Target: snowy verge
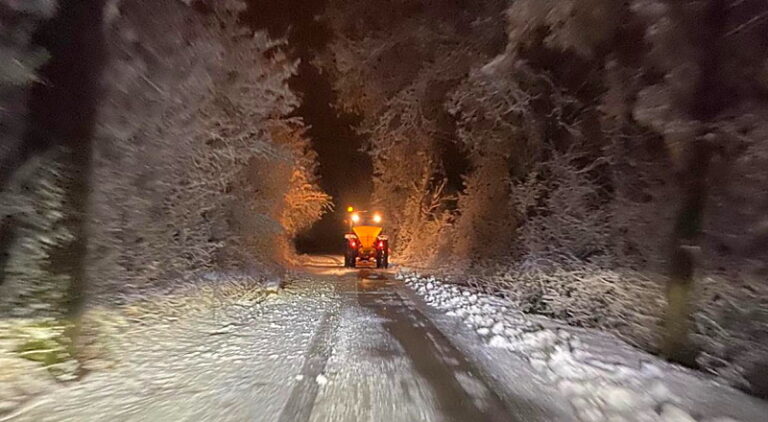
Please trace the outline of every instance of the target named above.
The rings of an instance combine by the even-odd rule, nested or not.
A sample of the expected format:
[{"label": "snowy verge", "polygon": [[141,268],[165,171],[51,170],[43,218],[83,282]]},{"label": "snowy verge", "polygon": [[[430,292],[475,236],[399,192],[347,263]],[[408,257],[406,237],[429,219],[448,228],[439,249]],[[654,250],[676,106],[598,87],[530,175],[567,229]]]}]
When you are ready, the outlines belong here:
[{"label": "snowy verge", "polygon": [[529,362],[532,368],[568,398],[577,419],[581,421],[721,421],[763,421],[768,413],[768,404],[719,383],[709,377],[670,364],[628,345],[612,335],[595,330],[574,328],[549,319],[521,313],[507,300],[478,292],[469,287],[446,284],[433,277],[424,277],[414,273],[399,273],[396,277],[412,289],[429,305],[451,317],[459,318],[482,338],[489,347],[506,349],[518,354]]},{"label": "snowy verge", "polygon": [[[232,272],[211,272],[167,281],[159,285],[126,291],[87,305],[76,322],[63,319],[47,318],[0,318],[0,416],[11,414],[25,403],[37,397],[81,380],[78,376],[110,371],[126,359],[125,354],[126,345],[123,336],[155,328],[159,330],[178,324],[179,319],[198,317],[204,319],[215,313],[217,318],[227,321],[237,315],[257,313],[262,302],[282,288],[283,278],[268,272]],[[208,330],[208,335],[231,334],[232,327],[222,321],[223,328],[217,326]],[[74,345],[65,333],[75,328],[79,331]]]}]

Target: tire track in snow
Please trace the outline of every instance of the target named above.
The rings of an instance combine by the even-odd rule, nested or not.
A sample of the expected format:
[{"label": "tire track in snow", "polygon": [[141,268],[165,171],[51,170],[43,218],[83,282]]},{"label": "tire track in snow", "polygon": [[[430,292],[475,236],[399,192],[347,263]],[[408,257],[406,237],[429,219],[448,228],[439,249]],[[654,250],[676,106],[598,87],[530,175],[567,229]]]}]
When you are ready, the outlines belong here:
[{"label": "tire track in snow", "polygon": [[[434,392],[445,421],[458,422],[477,420],[496,422],[524,420],[503,401],[498,394],[482,377],[479,370],[433,325],[431,321],[397,292],[397,288],[389,282],[369,289],[363,289],[357,294],[359,305],[376,313],[384,319],[383,327],[404,349],[418,374],[430,384]],[[459,378],[470,381],[478,391],[469,392]],[[361,272],[363,278],[368,275]]]},{"label": "tire track in snow", "polygon": [[316,378],[322,374],[333,349],[331,340],[338,327],[341,313],[341,309],[332,309],[324,314],[310,343],[307,358],[301,370],[302,378],[295,385],[288,400],[280,414],[279,422],[303,422],[308,421],[311,415],[319,388]]}]

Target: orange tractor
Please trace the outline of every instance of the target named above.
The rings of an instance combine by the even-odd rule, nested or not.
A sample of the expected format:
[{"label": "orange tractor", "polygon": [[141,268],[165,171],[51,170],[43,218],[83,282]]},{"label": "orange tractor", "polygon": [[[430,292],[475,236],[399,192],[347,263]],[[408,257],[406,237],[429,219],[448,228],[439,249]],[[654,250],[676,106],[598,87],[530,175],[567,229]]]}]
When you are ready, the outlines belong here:
[{"label": "orange tractor", "polygon": [[389,263],[389,249],[388,236],[381,233],[383,229],[382,225],[383,217],[379,212],[357,211],[350,206],[347,210],[348,214],[349,232],[345,234],[345,267],[351,268],[355,268],[359,262],[375,262],[376,268],[387,268]]}]

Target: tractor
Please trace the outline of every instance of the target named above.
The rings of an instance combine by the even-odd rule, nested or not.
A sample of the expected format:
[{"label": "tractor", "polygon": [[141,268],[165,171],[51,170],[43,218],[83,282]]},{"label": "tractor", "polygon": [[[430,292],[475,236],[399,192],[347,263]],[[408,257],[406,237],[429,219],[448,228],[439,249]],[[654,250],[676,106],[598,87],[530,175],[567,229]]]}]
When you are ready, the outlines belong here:
[{"label": "tractor", "polygon": [[362,211],[347,207],[349,231],[345,235],[345,253],[344,266],[348,268],[354,268],[360,263],[375,263],[376,268],[388,268],[389,262],[389,241],[388,236],[382,233],[383,229],[382,224],[383,220],[382,213],[376,212]]}]

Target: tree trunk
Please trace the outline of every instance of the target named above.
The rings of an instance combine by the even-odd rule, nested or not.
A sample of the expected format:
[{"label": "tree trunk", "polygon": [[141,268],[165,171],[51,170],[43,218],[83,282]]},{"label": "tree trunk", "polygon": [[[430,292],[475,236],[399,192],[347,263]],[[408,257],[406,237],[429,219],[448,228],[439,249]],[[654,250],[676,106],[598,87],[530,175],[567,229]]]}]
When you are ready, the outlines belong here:
[{"label": "tree trunk", "polygon": [[30,119],[24,142],[25,156],[31,156],[56,148],[61,149],[66,187],[65,208],[68,212],[63,222],[74,237],[71,244],[53,251],[49,271],[65,275],[70,279],[67,312],[71,316],[77,313],[85,291],[84,268],[86,256],[86,209],[91,162],[93,135],[96,119],[98,99],[100,92],[100,75],[105,58],[104,39],[102,20],[104,0],[88,1],[64,0],[59,3],[58,13],[53,19],[42,26],[35,35],[34,42],[49,51],[51,59],[41,70],[41,77],[48,83],[35,85],[30,93],[29,106]]},{"label": "tree trunk", "polygon": [[691,366],[695,366],[696,351],[689,338],[696,255],[698,248],[697,239],[701,229],[707,194],[708,183],[707,179],[716,136],[712,133],[712,123],[722,110],[725,90],[721,76],[721,39],[725,31],[727,9],[725,0],[709,0],[700,23],[691,27],[700,32],[690,37],[699,49],[698,67],[701,71],[689,112],[691,118],[700,124],[700,133],[686,145],[679,168],[678,177],[681,190],[681,203],[674,228],[667,293],[668,306],[664,322],[665,327],[661,353],[671,360]]},{"label": "tree trunk", "polygon": [[688,334],[692,309],[691,300],[694,284],[694,277],[697,246],[696,241],[701,228],[701,224],[707,193],[707,175],[712,153],[711,148],[704,140],[699,139],[693,142],[692,149],[686,155],[682,170],[679,176],[682,187],[682,204],[678,213],[674,229],[670,271],[667,288],[667,297],[668,301],[662,352],[667,358],[689,366],[695,366],[696,351],[690,342]]}]

